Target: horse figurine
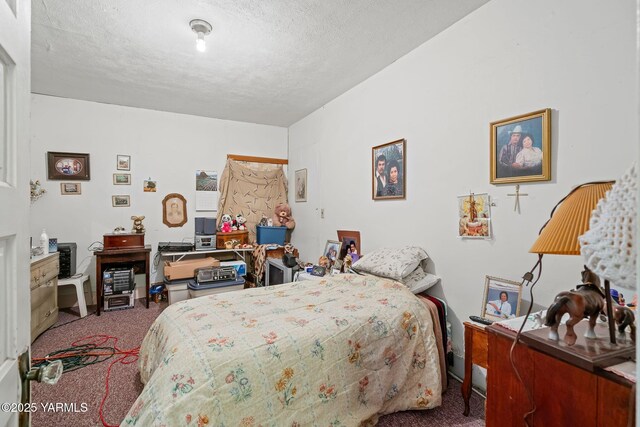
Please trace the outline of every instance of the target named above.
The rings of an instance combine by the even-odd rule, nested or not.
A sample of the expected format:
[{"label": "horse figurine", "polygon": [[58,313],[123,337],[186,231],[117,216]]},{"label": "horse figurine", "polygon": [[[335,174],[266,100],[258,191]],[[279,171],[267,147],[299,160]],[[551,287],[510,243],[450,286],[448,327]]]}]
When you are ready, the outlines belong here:
[{"label": "horse figurine", "polygon": [[620,335],[624,336],[626,327],[629,326],[630,330],[630,334],[631,340],[635,343],[636,328],[635,323],[635,316],[632,310],[625,306],[613,305],[613,311],[615,322],[618,326],[618,331]]},{"label": "horse figurine", "polygon": [[577,290],[560,292],[555,298],[553,304],[549,307],[546,317],[545,325],[550,326],[549,339],[558,340],[558,327],[563,316],[566,312],[570,315],[570,319],[566,323],[566,333],[564,339],[565,343],[570,346],[575,344],[577,337],[573,327],[585,317],[589,317],[589,326],[585,336],[587,338],[597,338],[594,330],[597,318],[602,311],[605,305],[603,292],[600,288],[600,281],[598,276],[596,275],[585,266],[585,270],[582,273],[582,278],[583,284],[578,286]]}]

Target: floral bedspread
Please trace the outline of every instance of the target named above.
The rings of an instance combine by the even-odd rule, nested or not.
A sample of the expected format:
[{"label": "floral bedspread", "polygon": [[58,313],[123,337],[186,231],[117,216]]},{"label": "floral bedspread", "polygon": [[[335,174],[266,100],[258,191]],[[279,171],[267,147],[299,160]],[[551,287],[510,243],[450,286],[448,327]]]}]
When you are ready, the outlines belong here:
[{"label": "floral bedspread", "polygon": [[402,284],[389,279],[345,274],[318,281],[305,281],[265,288],[258,288],[212,295],[180,302],[169,306],[153,324],[142,344],[139,363],[141,378],[146,385],[124,420],[121,426],[353,426],[376,423],[379,415],[410,409],[425,409],[439,406],[441,402],[441,386],[438,356],[429,310]]}]

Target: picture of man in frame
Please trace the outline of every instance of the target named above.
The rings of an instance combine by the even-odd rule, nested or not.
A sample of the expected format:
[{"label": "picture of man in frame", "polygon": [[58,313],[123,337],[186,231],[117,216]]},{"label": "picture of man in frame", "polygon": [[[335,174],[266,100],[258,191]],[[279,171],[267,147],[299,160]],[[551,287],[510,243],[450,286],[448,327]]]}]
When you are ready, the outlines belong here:
[{"label": "picture of man in frame", "polygon": [[533,118],[499,126],[497,128],[497,142],[496,175],[496,179],[542,175],[542,168],[543,158],[546,154],[542,149],[543,126],[542,117],[535,117]]}]

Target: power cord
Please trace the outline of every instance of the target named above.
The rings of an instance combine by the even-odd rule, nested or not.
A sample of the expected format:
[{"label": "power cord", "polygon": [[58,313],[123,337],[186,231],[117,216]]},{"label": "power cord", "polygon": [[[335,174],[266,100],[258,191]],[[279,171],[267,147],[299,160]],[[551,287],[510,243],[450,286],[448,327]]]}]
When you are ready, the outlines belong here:
[{"label": "power cord", "polygon": [[[115,356],[121,356],[112,360],[107,370],[105,381],[105,392],[101,401],[99,409],[100,419],[104,427],[119,427],[116,425],[111,425],[105,420],[103,411],[105,402],[109,394],[109,379],[111,370],[115,364],[119,363],[125,365],[135,363],[138,359],[140,347],[136,347],[131,349],[121,349],[117,346],[118,338],[110,335],[95,335],[82,338],[71,343],[71,347],[53,352],[42,358],[32,358],[32,365],[37,367],[45,364],[52,360],[61,360],[64,368],[63,373],[71,372],[91,365],[107,361]],[[108,345],[110,340],[114,340],[112,345]]]}]

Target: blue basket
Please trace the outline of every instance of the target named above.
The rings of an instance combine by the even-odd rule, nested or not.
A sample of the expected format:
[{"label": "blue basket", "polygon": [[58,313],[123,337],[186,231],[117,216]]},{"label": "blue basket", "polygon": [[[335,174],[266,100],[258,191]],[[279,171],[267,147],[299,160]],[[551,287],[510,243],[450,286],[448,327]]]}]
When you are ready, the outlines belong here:
[{"label": "blue basket", "polygon": [[283,226],[273,227],[264,226],[256,225],[256,237],[258,245],[267,244],[276,244],[281,246],[284,245],[285,240],[285,236],[287,228]]}]

